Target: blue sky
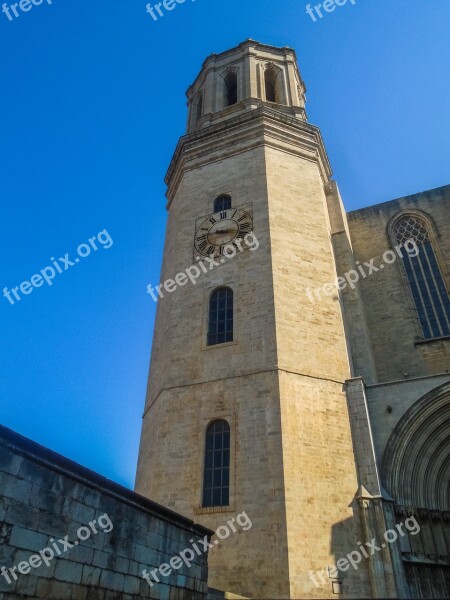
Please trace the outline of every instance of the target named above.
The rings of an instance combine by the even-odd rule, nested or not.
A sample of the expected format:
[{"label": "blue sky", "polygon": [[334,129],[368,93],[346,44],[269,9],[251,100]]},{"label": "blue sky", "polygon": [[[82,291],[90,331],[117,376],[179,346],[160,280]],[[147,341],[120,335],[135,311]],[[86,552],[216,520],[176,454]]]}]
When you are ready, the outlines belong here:
[{"label": "blue sky", "polygon": [[235,0],[188,0],[155,22],[145,10],[145,0],[46,1],[10,21],[0,12],[1,99],[0,104],[1,287],[13,288],[67,253],[72,256],[79,245],[106,228],[114,243],[110,248],[101,247],[72,267],[13,304],[0,296],[0,423],[15,430],[127,486],[133,486],[155,311],[145,285],[158,284],[166,216],[163,178],[179,136],[184,133],[186,119],[185,92],[209,53],[223,51],[249,38],[270,44],[295,47],[307,90],[309,121],[320,127],[347,210],[351,210],[450,183],[449,63],[450,51],[450,3],[446,0],[357,0],[314,22],[305,12],[306,2]]}]

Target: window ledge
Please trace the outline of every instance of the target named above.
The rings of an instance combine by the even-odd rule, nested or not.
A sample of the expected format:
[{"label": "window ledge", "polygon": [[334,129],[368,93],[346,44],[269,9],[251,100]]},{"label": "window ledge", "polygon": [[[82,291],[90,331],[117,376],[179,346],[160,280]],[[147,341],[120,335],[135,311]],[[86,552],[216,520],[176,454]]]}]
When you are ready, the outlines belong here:
[{"label": "window ledge", "polygon": [[235,505],[228,505],[226,506],[217,506],[209,507],[193,506],[193,511],[195,515],[208,514],[220,513],[235,512]]},{"label": "window ledge", "polygon": [[229,346],[235,345],[238,343],[237,340],[233,340],[233,341],[216,344],[208,345],[206,343],[203,349],[206,350],[210,350],[218,348],[221,348]]},{"label": "window ledge", "polygon": [[435,342],[441,341],[450,340],[450,334],[446,336],[437,337],[433,338],[421,339],[414,342],[414,345],[420,345]]}]

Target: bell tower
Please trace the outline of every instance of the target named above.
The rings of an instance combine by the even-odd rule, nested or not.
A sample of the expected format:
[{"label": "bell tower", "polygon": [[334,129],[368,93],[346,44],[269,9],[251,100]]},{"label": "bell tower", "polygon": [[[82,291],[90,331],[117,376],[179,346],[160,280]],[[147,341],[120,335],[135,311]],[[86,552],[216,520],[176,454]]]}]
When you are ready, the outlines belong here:
[{"label": "bell tower", "polygon": [[187,92],[188,102],[188,134],[207,127],[213,123],[217,123],[261,106],[261,101],[273,106],[277,104],[277,110],[301,120],[305,120],[305,87],[297,67],[295,53],[292,49],[268,47],[249,40],[235,48],[220,54],[213,54],[206,59],[198,76]]},{"label": "bell tower", "polygon": [[209,587],[249,598],[332,598],[340,585],[347,597],[367,597],[371,594],[365,565],[335,583],[325,569],[354,549],[362,537],[358,504],[355,500],[358,484],[343,383],[351,376],[340,304],[336,294],[312,302],[308,291],[336,280],[335,259],[331,241],[332,223],[344,218],[319,129],[306,121],[305,90],[293,49],[268,46],[249,39],[233,49],[209,56],[187,92],[188,110],[187,132],[179,141],[166,176],[168,217],[161,280],[163,285],[158,303],[136,481],[136,491],[215,530],[243,511],[251,521],[251,528],[238,528],[209,552]]}]

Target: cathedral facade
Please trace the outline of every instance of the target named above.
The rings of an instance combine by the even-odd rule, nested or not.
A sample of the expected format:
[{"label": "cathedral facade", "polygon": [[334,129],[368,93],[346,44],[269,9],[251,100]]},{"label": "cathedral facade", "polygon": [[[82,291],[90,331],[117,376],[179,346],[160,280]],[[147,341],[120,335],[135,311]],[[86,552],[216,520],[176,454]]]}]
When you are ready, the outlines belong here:
[{"label": "cathedral facade", "polygon": [[209,56],[188,92],[188,131],[179,141],[166,175],[168,218],[158,304],[135,490],[215,531],[244,511],[253,525],[245,531],[238,529],[209,551],[209,587],[235,598],[405,598],[450,596],[450,185],[345,214],[319,129],[306,121],[305,89],[294,51],[249,40],[230,50]]}]

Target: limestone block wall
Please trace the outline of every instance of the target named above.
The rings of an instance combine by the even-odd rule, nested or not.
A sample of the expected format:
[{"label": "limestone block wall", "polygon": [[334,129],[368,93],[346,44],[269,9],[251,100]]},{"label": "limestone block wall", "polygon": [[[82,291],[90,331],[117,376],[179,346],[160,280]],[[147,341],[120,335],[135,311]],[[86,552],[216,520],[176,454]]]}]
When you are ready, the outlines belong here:
[{"label": "limestone block wall", "polygon": [[[289,590],[279,405],[271,259],[263,130],[259,113],[224,130],[199,133],[178,160],[182,176],[175,169],[169,184],[169,213],[161,279],[171,277],[193,263],[193,242],[196,219],[213,211],[213,198],[224,193],[230,194],[234,208],[251,202],[255,234],[260,248],[243,252],[199,277],[196,285],[188,284],[159,301],[152,351],[152,358],[136,482],[136,490],[215,529],[244,509],[252,521],[252,528],[232,535],[210,553],[210,587],[246,596],[261,597],[287,597]],[[232,445],[230,506],[211,510],[201,509],[205,431],[209,421],[224,417],[230,424]],[[232,343],[215,346],[206,346],[209,294],[219,285],[229,285],[234,291],[234,338]]]},{"label": "limestone block wall", "polygon": [[[309,575],[310,571],[322,571],[353,550],[361,539],[359,506],[354,500],[358,486],[347,407],[343,385],[350,372],[344,326],[338,294],[324,295],[312,303],[307,291],[335,282],[336,268],[331,241],[331,230],[322,177],[317,163],[295,155],[295,149],[287,144],[285,148],[266,148],[266,164],[271,234],[280,394],[283,459],[291,598],[328,598],[334,596],[332,580],[326,575],[317,587]],[[355,598],[371,596],[365,564],[356,571],[342,573],[344,597]]]},{"label": "limestone block wall", "polygon": [[[352,376],[363,376],[366,383],[374,383],[377,379],[375,366],[367,323],[364,304],[361,297],[359,286],[346,285],[339,293],[342,313],[346,334],[350,366]],[[341,278],[346,274],[357,269],[351,244],[346,215],[336,182],[332,181],[325,186],[329,220],[330,218],[331,238],[336,268],[336,275]],[[334,291],[336,296],[337,285]]]},{"label": "limestone block wall", "polygon": [[[361,278],[358,284],[364,302],[378,376],[378,383],[402,379],[405,372],[410,377],[436,375],[448,372],[450,361],[450,339],[445,339],[416,343],[417,329],[417,317],[408,295],[409,291],[402,278],[401,266],[398,261],[391,264],[386,264],[383,269],[365,278]],[[450,185],[352,212],[347,215],[355,259],[363,263],[373,258],[375,266],[380,266],[384,252],[391,249],[393,245],[388,235],[388,223],[397,213],[415,210],[424,212],[435,225],[439,249],[445,266],[443,274],[449,288],[450,254]]]},{"label": "limestone block wall", "polygon": [[[210,586],[249,597],[332,597],[332,581],[315,589],[307,570],[322,570],[347,553],[361,540],[358,506],[352,503],[358,487],[343,385],[350,373],[343,320],[337,294],[312,305],[306,289],[333,283],[336,275],[324,186],[329,168],[318,130],[265,109],[229,124],[226,130],[204,130],[179,145],[168,173],[169,215],[161,279],[173,276],[191,262],[194,219],[211,211],[212,199],[221,193],[230,193],[234,205],[253,202],[254,232],[260,243],[259,250],[245,252],[200,278],[195,286],[186,286],[159,301],[136,484],[136,490],[215,529],[231,516],[245,509],[254,524],[251,530],[231,537],[210,554]],[[208,510],[201,507],[205,428],[216,417],[229,421],[232,439],[231,506]],[[216,285],[230,285],[235,293],[235,341],[216,347],[206,347],[207,298]],[[349,597],[360,597],[370,592],[362,566],[345,590]]]},{"label": "limestone block wall", "polygon": [[[143,438],[147,443],[141,447],[140,466],[137,483],[137,491],[156,499],[162,504],[188,515],[210,528],[215,530],[244,510],[253,524],[248,530],[238,529],[211,550],[209,556],[209,587],[248,597],[289,598],[289,575],[282,461],[281,430],[278,394],[278,379],[276,371],[183,387],[164,392],[146,415],[143,425]],[[230,506],[201,509],[205,434],[206,426],[215,418],[226,419],[230,425],[231,441]]]},{"label": "limestone block wall", "polygon": [[[158,303],[152,350],[151,367],[146,403],[147,409],[155,400],[161,390],[211,380],[225,379],[236,375],[273,368],[276,364],[276,348],[274,340],[273,309],[273,293],[271,284],[271,263],[269,230],[267,220],[267,197],[263,148],[259,147],[238,152],[238,146],[231,151],[226,145],[223,151],[217,150],[214,162],[198,148],[199,159],[207,163],[196,165],[194,156],[192,167],[184,174],[170,207],[166,233],[161,281],[171,278],[196,263],[193,245],[196,219],[213,211],[214,198],[225,193],[231,195],[234,208],[252,203],[254,232],[260,246],[253,251],[247,250],[213,268],[205,261],[206,273],[202,272],[193,285],[190,281],[170,294],[163,290],[165,295]],[[229,285],[235,293],[235,338],[233,343],[218,348],[206,346],[208,298],[212,290],[219,285]]]},{"label": "limestone block wall", "polygon": [[141,576],[143,568],[150,571],[191,546],[190,538],[201,539],[212,532],[175,513],[160,506],[0,426],[0,566],[5,568],[0,576],[0,600],[29,599],[70,600],[129,600],[140,598],[159,600],[203,600],[207,593],[207,553],[196,555],[191,568],[184,565],[151,587]]},{"label": "limestone block wall", "polygon": [[337,295],[324,296],[312,303],[307,292],[335,281],[336,271],[330,237],[330,227],[323,184],[317,163],[292,154],[295,145],[287,144],[285,149],[266,148],[266,165],[273,272],[278,362],[279,367],[295,373],[343,382],[350,372],[340,305]]},{"label": "limestone block wall", "polygon": [[[326,572],[326,567],[334,565],[348,554],[358,548],[357,543],[365,540],[361,527],[360,510],[356,498],[358,487],[345,395],[340,384],[324,380],[320,381],[290,373],[280,373],[280,385],[282,409],[283,451],[291,592],[291,598],[334,598],[333,582]],[[339,574],[344,598],[364,598],[371,597],[368,563],[364,560],[356,571],[351,568]],[[322,572],[322,577],[310,578],[310,572]]]}]

